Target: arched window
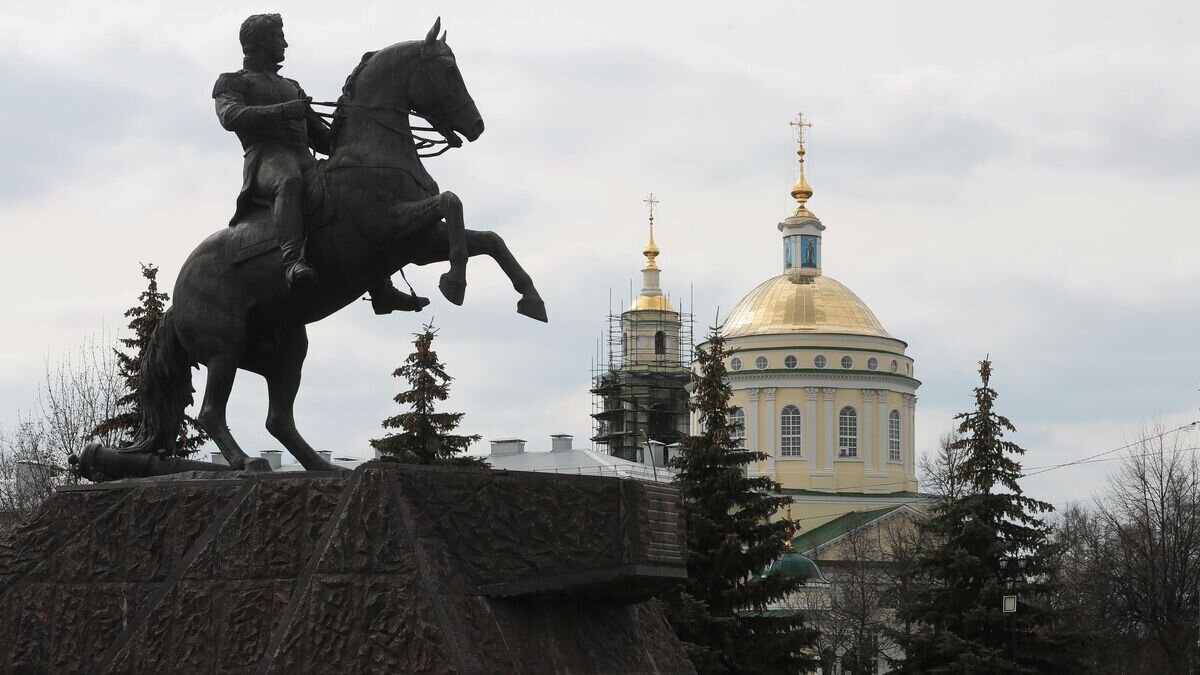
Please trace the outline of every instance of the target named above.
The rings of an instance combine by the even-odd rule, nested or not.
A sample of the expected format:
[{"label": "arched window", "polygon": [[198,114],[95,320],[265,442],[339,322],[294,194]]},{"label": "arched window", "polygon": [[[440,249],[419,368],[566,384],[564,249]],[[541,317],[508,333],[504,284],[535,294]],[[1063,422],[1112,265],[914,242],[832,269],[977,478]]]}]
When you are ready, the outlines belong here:
[{"label": "arched window", "polygon": [[801,457],[801,414],[798,407],[789,404],[783,408],[780,414],[780,456],[787,457]]},{"label": "arched window", "polygon": [[666,334],[662,331],[657,331],[654,336],[654,348],[655,354],[666,354]]},{"label": "arched window", "polygon": [[901,419],[898,410],[894,409],[889,413],[888,434],[889,459],[893,461],[901,461]]},{"label": "arched window", "polygon": [[745,439],[746,435],[745,428],[745,415],[743,410],[739,407],[732,407],[727,420],[730,427],[730,434],[735,443],[738,448],[745,448]]},{"label": "arched window", "polygon": [[839,413],[839,457],[857,457],[857,412],[852,406],[844,406]]}]

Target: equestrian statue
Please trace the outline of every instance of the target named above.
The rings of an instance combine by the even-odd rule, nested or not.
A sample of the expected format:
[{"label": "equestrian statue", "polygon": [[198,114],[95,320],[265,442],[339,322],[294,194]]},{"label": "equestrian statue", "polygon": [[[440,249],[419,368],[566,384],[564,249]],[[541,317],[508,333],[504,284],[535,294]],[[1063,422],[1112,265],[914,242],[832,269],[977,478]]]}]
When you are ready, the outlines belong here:
[{"label": "equestrian statue", "polygon": [[[467,258],[480,255],[492,256],[518,292],[517,312],[545,322],[545,306],[532,281],[496,233],[465,229],[461,201],[453,192],[441,191],[420,160],[478,139],[485,125],[465,85],[438,19],[423,40],[399,43],[364,55],[347,80],[335,104],[313,103],[296,81],[277,75],[287,46],[279,14],[248,17],[240,29],[245,68],[219,77],[212,94],[221,126],[237,135],[245,151],[242,187],[232,222],[200,243],[182,266],[174,288],[174,304],[163,317],[142,357],[140,401],[143,419],[133,444],[117,450],[92,445],[76,461],[83,476],[103,478],[159,474],[211,465],[174,457],[176,440],[185,409],[192,401],[191,368],[204,363],[208,377],[197,421],[218,446],[230,469],[267,470],[266,461],[248,457],[227,429],[226,408],[238,368],[264,376],[270,397],[266,428],[308,470],[335,470],[297,432],[293,411],[308,343],[305,325],[322,319],[369,293],[374,312],[420,311],[429,300],[397,290],[389,278],[408,264],[450,263],[438,286],[445,299],[458,306],[464,301]],[[413,130],[438,132],[444,141],[416,136]],[[412,127],[409,115],[428,120],[430,127]],[[313,111],[318,104],[335,108],[331,115]],[[420,154],[433,145],[445,145],[439,153]],[[329,156],[317,161],[310,149]]]}]

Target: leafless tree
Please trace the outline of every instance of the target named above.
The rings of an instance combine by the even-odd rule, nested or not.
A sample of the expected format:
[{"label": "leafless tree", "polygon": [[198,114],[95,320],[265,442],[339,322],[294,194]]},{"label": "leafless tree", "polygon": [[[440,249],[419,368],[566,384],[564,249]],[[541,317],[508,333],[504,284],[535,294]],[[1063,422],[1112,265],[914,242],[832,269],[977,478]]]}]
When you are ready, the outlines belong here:
[{"label": "leafless tree", "polygon": [[[77,480],[67,469],[69,455],[80,453],[88,441],[87,435],[100,421],[113,415],[119,408],[118,400],[123,392],[123,384],[114,354],[107,337],[87,336],[75,353],[53,362],[47,357],[42,381],[33,410],[21,415],[12,434],[0,434],[0,528],[19,519],[34,509],[53,493],[56,486]],[[114,444],[115,438],[97,438],[100,443]]]},{"label": "leafless tree", "polygon": [[22,417],[11,435],[0,429],[0,532],[5,530],[42,503],[64,478],[64,468],[56,454],[45,442],[45,433],[40,420]]},{"label": "leafless tree", "polygon": [[[38,400],[38,409],[43,422],[47,443],[65,457],[80,452],[89,440],[87,434],[102,421],[114,415],[120,408],[118,401],[124,392],[124,383],[110,339],[103,335],[98,338],[94,335],[86,337],[75,354],[62,357],[54,364],[47,358],[44,371],[44,377]],[[99,442],[113,446],[118,438],[95,438]]]},{"label": "leafless tree", "polygon": [[1092,636],[1095,672],[1187,674],[1195,663],[1200,605],[1200,461],[1186,444],[1182,433],[1143,432],[1143,440],[1130,449],[1090,513],[1080,508],[1068,509],[1058,523],[1058,539],[1062,549],[1063,589],[1056,601],[1069,610],[1079,632]]},{"label": "leafless tree", "polygon": [[820,631],[817,648],[826,672],[836,672],[837,665],[842,670],[867,675],[886,671],[888,661],[899,656],[899,649],[891,637],[892,631],[904,629],[895,624],[895,606],[905,590],[906,577],[901,573],[910,565],[923,541],[924,534],[908,517],[887,520],[872,527],[852,530],[835,543],[836,552],[819,556],[819,566],[830,583],[826,586],[808,586],[796,599],[796,606],[803,607],[812,617],[812,625]]},{"label": "leafless tree", "polygon": [[960,467],[967,454],[967,448],[955,448],[954,445],[960,437],[957,431],[952,429],[940,436],[938,451],[934,454],[925,453],[918,462],[921,486],[924,492],[942,500],[952,500],[963,496],[967,485],[963,479]]}]

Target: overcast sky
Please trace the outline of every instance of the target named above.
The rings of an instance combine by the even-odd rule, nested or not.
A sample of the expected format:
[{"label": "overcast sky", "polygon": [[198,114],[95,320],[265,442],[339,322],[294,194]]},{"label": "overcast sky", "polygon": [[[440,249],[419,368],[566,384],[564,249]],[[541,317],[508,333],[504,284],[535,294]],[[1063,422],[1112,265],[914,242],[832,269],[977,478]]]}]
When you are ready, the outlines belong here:
[{"label": "overcast sky", "polygon": [[[801,109],[813,122],[807,156],[813,208],[825,225],[824,270],[856,291],[892,334],[907,341],[920,380],[917,445],[931,449],[954,413],[969,408],[978,359],[991,354],[1000,410],[1015,422],[1028,467],[1055,464],[1123,445],[1156,419],[1172,427],[1198,418],[1200,282],[1200,159],[1200,6],[1195,3],[1013,2],[500,3],[288,2],[121,3],[65,0],[0,8],[0,148],[0,215],[4,236],[0,251],[0,427],[11,429],[20,410],[32,407],[44,362],[74,350],[87,334],[125,331],[123,314],[143,288],[138,262],[155,262],[167,291],[190,248],[228,220],[240,181],[241,147],[216,121],[209,92],[218,73],[241,67],[237,28],[248,13],[280,11],[290,45],[284,70],[318,100],[332,100],[363,52],[424,35],[438,13],[488,129],[478,141],[426,164],[440,185],[463,198],[468,227],[498,231],[538,283],[552,320],[547,326],[516,315],[513,290],[491,261],[471,261],[466,304],[453,308],[436,293],[441,266],[414,269],[408,277],[434,303],[423,313],[377,317],[361,302],[310,329],[311,347],[296,413],[302,430],[315,446],[364,457],[401,384],[390,377],[423,320],[436,318],[438,351],[455,377],[448,408],[467,412],[463,430],[490,438],[518,436],[545,450],[551,432],[590,436],[589,367],[613,296],[616,310],[640,278],[647,192],[655,192],[663,287],[678,300],[694,292],[698,332],[763,280],[780,272],[776,223],[790,212],[796,158],[788,122]],[[231,405],[230,426],[249,452],[278,446],[264,431],[265,387],[254,374],[241,375]],[[1111,462],[1030,477],[1026,489],[1057,504],[1094,495]]]}]

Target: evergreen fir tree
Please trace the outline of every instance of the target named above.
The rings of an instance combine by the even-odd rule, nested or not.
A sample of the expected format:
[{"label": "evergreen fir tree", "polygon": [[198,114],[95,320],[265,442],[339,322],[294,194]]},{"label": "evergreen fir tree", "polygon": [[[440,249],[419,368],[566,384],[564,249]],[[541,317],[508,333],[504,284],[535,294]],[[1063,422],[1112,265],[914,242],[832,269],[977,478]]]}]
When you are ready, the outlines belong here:
[{"label": "evergreen fir tree", "polygon": [[698,413],[700,434],[686,437],[672,462],[686,512],[689,580],[660,597],[669,619],[699,673],[799,673],[815,664],[810,655],[816,632],[805,627],[800,615],[770,616],[762,611],[768,603],[783,599],[801,586],[803,580],[776,572],[762,574],[769,564],[786,552],[796,522],[787,519],[771,520],[791,499],[779,495],[780,485],[767,476],[749,478],[744,471],[748,463],[766,459],[765,453],[739,448],[737,429],[729,420],[731,387],[726,380],[724,337],[713,327],[708,338],[709,348],[697,350],[698,369],[692,373],[693,410]]},{"label": "evergreen fir tree", "polygon": [[[87,439],[106,438],[114,439],[119,446],[132,442],[140,425],[142,416],[139,402],[140,374],[142,355],[165,312],[166,303],[169,299],[168,294],[159,291],[156,277],[159,269],[152,264],[141,264],[143,277],[148,281],[147,289],[139,295],[139,303],[125,312],[124,316],[131,319],[127,327],[133,331],[133,337],[119,339],[120,343],[127,349],[132,350],[131,354],[114,348],[120,371],[125,382],[125,393],[118,399],[119,409],[115,415],[103,421],[87,435]],[[208,440],[208,436],[192,417],[186,415],[180,429],[175,453],[185,457],[193,453]]]},{"label": "evergreen fir tree", "polygon": [[422,464],[484,464],[482,459],[457,456],[480,439],[480,435],[457,435],[449,433],[458,427],[465,413],[435,413],[435,404],[448,398],[449,382],[453,379],[447,373],[432,346],[436,331],[431,324],[426,324],[421,332],[415,334],[415,351],[410,354],[402,365],[393,372],[393,377],[405,378],[412,388],[393,397],[397,404],[410,406],[411,411],[390,417],[381,423],[384,428],[401,430],[370,441],[372,447],[403,462]]},{"label": "evergreen fir tree", "polygon": [[[910,630],[893,634],[906,654],[897,673],[951,673],[978,674],[1074,672],[1074,641],[1058,631],[1049,596],[1056,581],[1048,525],[1036,515],[1053,511],[1050,504],[1024,496],[1020,486],[1021,464],[1014,458],[1026,452],[1014,442],[1004,440],[1005,432],[1016,431],[1012,422],[992,410],[997,393],[990,387],[991,363],[986,359],[980,363],[981,386],[975,389],[975,411],[957,414],[959,439],[950,447],[965,452],[957,471],[965,493],[936,505],[930,519],[923,525],[931,536],[929,549],[919,553],[912,569],[907,572],[910,590],[901,600],[897,615]],[[1002,612],[1002,598],[1006,595],[1018,595],[1018,609],[1014,614]],[[1017,580],[1011,589],[1008,581]]]}]

